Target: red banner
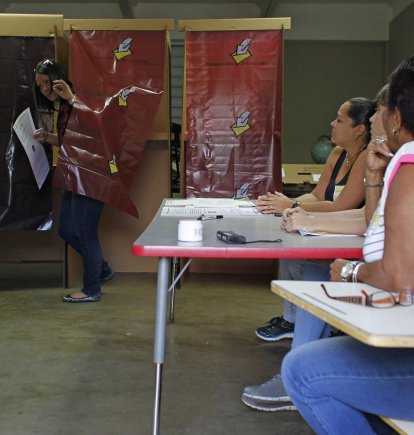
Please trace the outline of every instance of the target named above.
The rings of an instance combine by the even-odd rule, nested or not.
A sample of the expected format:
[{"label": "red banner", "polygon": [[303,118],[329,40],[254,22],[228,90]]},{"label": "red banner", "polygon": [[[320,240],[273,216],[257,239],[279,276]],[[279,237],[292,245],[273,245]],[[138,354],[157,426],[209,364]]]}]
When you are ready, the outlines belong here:
[{"label": "red banner", "polygon": [[283,31],[268,30],[270,31],[230,31],[200,32],[192,31],[186,33],[186,114],[187,118],[186,145],[186,197],[232,197],[241,193],[240,188],[247,183],[249,187],[247,193],[252,199],[270,190],[281,189],[281,144]]},{"label": "red banner", "polygon": [[138,213],[127,191],[136,172],[157,111],[163,90],[165,51],[165,31],[120,31],[75,31],[71,34],[70,45],[71,56],[70,71],[77,101],[74,105],[59,154],[54,180],[55,185],[99,200],[138,217]]}]

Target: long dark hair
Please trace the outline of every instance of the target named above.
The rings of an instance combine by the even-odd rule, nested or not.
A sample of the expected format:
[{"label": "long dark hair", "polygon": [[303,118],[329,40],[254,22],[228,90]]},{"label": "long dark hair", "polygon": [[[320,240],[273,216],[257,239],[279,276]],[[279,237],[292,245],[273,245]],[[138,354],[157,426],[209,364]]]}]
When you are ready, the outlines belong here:
[{"label": "long dark hair", "polygon": [[348,111],[348,115],[353,121],[353,125],[354,127],[360,124],[362,124],[366,127],[364,136],[368,145],[371,137],[370,129],[371,125],[369,120],[376,110],[376,103],[369,99],[362,97],[356,97],[349,100],[350,106]]},{"label": "long dark hair", "polygon": [[[47,76],[52,85],[54,81],[60,79],[64,80],[70,87],[72,90],[72,85],[70,81],[69,81],[59,65],[54,59],[44,59],[39,62],[34,69],[34,73],[42,74]],[[46,98],[40,91],[35,82],[34,87],[35,98],[36,104],[39,109],[46,109],[50,112],[53,111],[53,103]]]},{"label": "long dark hair", "polygon": [[401,115],[402,124],[410,133],[414,135],[414,55],[403,60],[390,76],[389,83],[390,85],[388,95],[387,106],[390,111],[394,111],[397,107]]}]

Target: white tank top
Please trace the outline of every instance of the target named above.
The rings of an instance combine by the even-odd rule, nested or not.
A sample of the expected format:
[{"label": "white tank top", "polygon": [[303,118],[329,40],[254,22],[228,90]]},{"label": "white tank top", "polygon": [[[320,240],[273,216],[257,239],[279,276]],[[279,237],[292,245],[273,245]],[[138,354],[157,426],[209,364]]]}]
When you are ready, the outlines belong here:
[{"label": "white tank top", "polygon": [[407,163],[414,164],[414,140],[402,146],[394,156],[387,167],[384,178],[384,187],[377,207],[365,234],[365,237],[363,249],[364,260],[368,263],[382,259],[384,248],[385,229],[384,222],[384,213],[385,205],[389,189],[396,174],[401,165]]}]

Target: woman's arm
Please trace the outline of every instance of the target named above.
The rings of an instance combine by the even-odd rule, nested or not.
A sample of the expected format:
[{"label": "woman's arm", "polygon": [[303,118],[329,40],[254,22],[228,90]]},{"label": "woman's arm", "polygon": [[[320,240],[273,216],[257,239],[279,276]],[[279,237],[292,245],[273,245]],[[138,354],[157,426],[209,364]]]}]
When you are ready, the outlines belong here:
[{"label": "woman's arm", "polygon": [[309,231],[314,232],[323,232],[343,234],[350,234],[363,235],[367,227],[364,216],[350,218],[325,216],[333,213],[326,213],[304,215],[297,213],[287,218],[283,225],[284,229],[289,232],[293,232],[304,227]]},{"label": "woman's arm", "polygon": [[365,198],[365,212],[367,224],[369,224],[374,213],[381,195],[384,175],[387,166],[393,154],[392,154],[387,145],[385,140],[374,140],[368,145],[365,163],[365,185],[366,189]]},{"label": "woman's arm", "polygon": [[311,212],[327,212],[353,209],[358,207],[364,200],[365,196],[364,178],[365,174],[365,159],[366,151],[363,151],[358,157],[352,168],[347,182],[343,189],[335,201],[321,201],[317,203],[305,203],[301,205],[304,210]]},{"label": "woman's arm", "polygon": [[365,212],[364,207],[358,209],[342,210],[334,212],[317,212],[311,213],[316,216],[320,216],[324,218],[345,219],[361,218],[365,216]]},{"label": "woman's arm", "polygon": [[[279,192],[273,193],[269,192],[265,195],[259,196],[257,200],[255,205],[257,210],[263,214],[269,214],[282,213],[286,209],[292,207],[295,202],[295,200],[290,198],[283,194]],[[296,200],[308,202],[318,201],[318,198],[311,193],[300,195]]]},{"label": "woman's arm", "polygon": [[[414,164],[405,164],[398,171],[391,185],[385,207],[385,214],[384,218],[385,224],[384,254],[382,259],[371,263],[365,263],[358,268],[357,280],[390,291],[414,290],[414,269],[413,265],[414,251],[414,227],[413,223],[414,209],[414,191],[413,187],[414,175]],[[346,260],[336,260],[331,266],[331,276],[333,280],[340,281],[339,271]]]},{"label": "woman's arm", "polygon": [[38,129],[40,130],[36,130],[33,136],[36,140],[42,143],[47,143],[52,145],[59,146],[58,141],[58,135],[54,133],[50,133],[46,132],[42,129]]},{"label": "woman's arm", "polygon": [[[311,193],[304,194],[295,199],[301,202],[301,204],[306,203],[315,203],[323,200],[326,188],[328,184],[334,167],[343,149],[337,146],[330,154],[325,165],[318,183]],[[271,193],[269,192],[265,195],[259,196],[256,202],[256,209],[263,214],[268,214],[281,213],[286,209],[291,207],[295,202],[295,200],[290,198],[279,192]]]}]

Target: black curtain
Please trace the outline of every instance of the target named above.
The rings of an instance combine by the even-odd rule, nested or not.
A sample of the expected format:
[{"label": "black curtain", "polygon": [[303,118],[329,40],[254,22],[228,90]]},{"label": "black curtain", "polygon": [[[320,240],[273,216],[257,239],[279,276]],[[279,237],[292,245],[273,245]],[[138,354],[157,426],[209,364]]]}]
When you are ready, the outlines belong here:
[{"label": "black curtain", "polygon": [[[38,61],[45,58],[53,58],[55,52],[54,39],[50,37],[0,37],[0,187],[0,230],[8,229],[13,230],[39,230],[49,228],[51,223],[52,203],[51,171],[40,191],[37,185],[30,164],[23,147],[13,130],[13,124],[22,111],[29,107],[35,122],[36,128],[42,127],[49,131],[53,130],[53,113],[36,113],[33,87],[34,79],[34,68]],[[50,163],[52,158],[51,146],[45,145],[45,149]]]}]

